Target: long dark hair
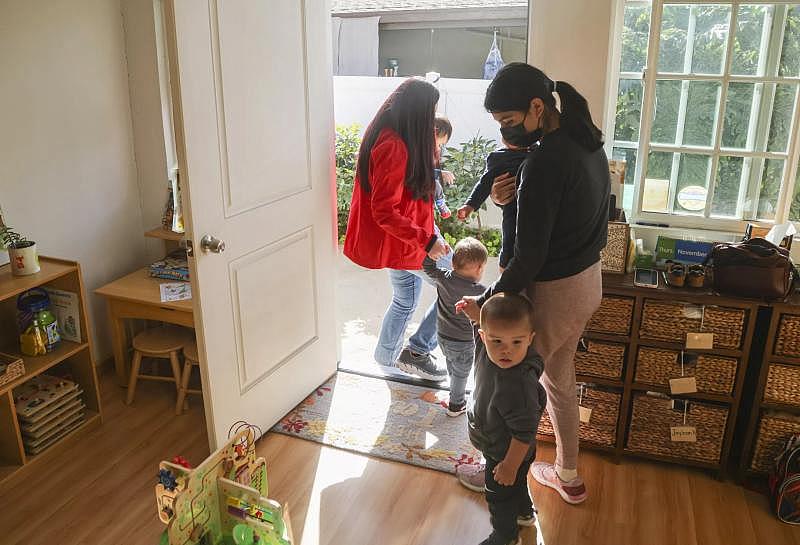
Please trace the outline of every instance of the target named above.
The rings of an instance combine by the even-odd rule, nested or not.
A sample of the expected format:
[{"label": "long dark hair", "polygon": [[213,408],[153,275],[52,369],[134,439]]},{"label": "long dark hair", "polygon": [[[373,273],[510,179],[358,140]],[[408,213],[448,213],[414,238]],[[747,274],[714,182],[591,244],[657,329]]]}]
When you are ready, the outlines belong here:
[{"label": "long dark hair", "polygon": [[540,98],[548,109],[556,111],[553,91],[559,95],[561,106],[559,117],[561,127],[567,131],[571,138],[590,151],[594,151],[603,145],[603,135],[601,130],[593,123],[586,99],[571,85],[563,81],[553,81],[541,70],[522,62],[515,62],[506,65],[498,72],[486,91],[484,106],[488,112],[513,111],[528,111],[533,98]]},{"label": "long dark hair", "polygon": [[357,165],[357,171],[360,185],[365,192],[370,192],[369,169],[371,152],[382,130],[388,128],[394,130],[405,143],[408,154],[405,177],[405,184],[412,192],[415,199],[427,199],[432,195],[434,188],[433,172],[434,166],[434,124],[435,110],[439,97],[439,91],[431,84],[421,79],[409,78],[397,87],[384,102],[367,128],[360,146]]}]

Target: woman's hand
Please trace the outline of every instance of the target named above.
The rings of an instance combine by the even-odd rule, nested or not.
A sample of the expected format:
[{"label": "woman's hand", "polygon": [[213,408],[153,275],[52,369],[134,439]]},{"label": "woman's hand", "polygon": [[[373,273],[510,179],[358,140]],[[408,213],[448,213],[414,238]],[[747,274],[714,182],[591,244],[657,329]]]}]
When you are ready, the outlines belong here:
[{"label": "woman's hand", "polygon": [[442,170],[441,172],[442,180],[445,185],[449,186],[453,185],[453,184],[455,180],[455,175],[450,171],[446,170]]},{"label": "woman's hand", "polygon": [[499,205],[505,205],[512,201],[516,195],[516,177],[508,173],[495,177],[490,194],[492,201]]},{"label": "woman's hand", "polygon": [[457,312],[463,312],[471,321],[478,323],[480,316],[480,308],[477,303],[478,297],[470,296],[465,296],[456,304],[455,308]]},{"label": "woman's hand", "polygon": [[436,261],[450,252],[450,246],[442,239],[437,237],[435,242],[428,253],[428,256],[434,261]]},{"label": "woman's hand", "polygon": [[464,205],[457,210],[457,218],[462,221],[466,221],[471,214],[474,210],[474,208],[468,205]]}]

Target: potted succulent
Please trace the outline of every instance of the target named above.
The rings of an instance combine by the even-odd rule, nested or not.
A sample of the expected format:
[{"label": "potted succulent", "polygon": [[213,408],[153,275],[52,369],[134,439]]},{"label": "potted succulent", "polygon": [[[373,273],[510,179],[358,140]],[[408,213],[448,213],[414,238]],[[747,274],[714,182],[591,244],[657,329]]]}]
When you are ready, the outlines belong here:
[{"label": "potted succulent", "polygon": [[4,224],[0,215],[0,245],[8,251],[12,274],[16,276],[23,276],[38,273],[40,269],[36,245],[35,241],[30,241],[25,237]]}]

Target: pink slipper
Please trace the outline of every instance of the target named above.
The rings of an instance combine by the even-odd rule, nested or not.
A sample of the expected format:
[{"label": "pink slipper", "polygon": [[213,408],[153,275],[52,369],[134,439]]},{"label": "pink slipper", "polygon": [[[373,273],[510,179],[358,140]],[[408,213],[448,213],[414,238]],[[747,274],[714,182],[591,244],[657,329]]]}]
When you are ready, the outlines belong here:
[{"label": "pink slipper", "polygon": [[579,504],[586,500],[588,494],[584,483],[579,476],[568,482],[562,481],[559,477],[553,464],[538,462],[532,464],[530,470],[532,475],[537,482],[541,484],[557,491],[564,501],[570,504]]}]

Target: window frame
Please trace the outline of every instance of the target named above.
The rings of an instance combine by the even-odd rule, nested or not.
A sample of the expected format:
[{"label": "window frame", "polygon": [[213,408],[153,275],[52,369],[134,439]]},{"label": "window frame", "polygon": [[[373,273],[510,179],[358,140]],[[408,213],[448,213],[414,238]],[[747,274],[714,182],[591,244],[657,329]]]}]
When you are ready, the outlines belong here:
[{"label": "window frame", "polygon": [[[743,232],[748,223],[777,224],[788,220],[796,183],[800,158],[800,75],[794,77],[776,76],[742,76],[730,74],[737,28],[737,19],[740,5],[800,5],[800,0],[617,0],[610,57],[612,70],[607,107],[607,153],[611,156],[614,148],[636,150],[636,164],[633,179],[633,199],[629,221],[662,224],[667,224],[671,227],[708,229],[718,231]],[[649,68],[657,66],[660,46],[660,33],[664,5],[712,5],[729,6],[731,11],[721,74],[715,75],[688,73],[660,73]],[[728,90],[731,82],[762,84],[762,91],[767,90],[772,83],[773,103],[775,84],[795,84],[795,105],[792,114],[786,152],[750,151],[721,147]],[[654,119],[656,84],[658,80],[675,80],[683,82],[681,94],[687,93],[688,82],[699,81],[719,82],[721,86],[711,147],[655,144],[650,142]],[[663,213],[642,211],[644,182],[650,153],[655,151],[699,153],[710,156],[706,203],[702,215],[674,213],[677,167],[674,163],[685,155],[673,155],[669,197],[669,212]],[[742,174],[744,181],[740,183],[736,212],[741,216],[745,199],[754,194],[758,197],[761,176],[767,159],[785,160],[777,201],[774,220],[711,217],[719,158],[721,157],[755,157],[761,167]],[[642,72],[621,72],[622,39],[626,6],[650,6],[650,19],[646,61]],[[637,142],[615,140],[616,110],[620,81],[624,79],[641,81],[643,86],[638,138]],[[766,41],[762,40],[760,62],[769,63],[769,57],[776,57],[779,64],[785,26],[784,20],[780,32],[769,32],[767,23],[762,31],[769,35]],[[758,116],[752,115],[756,103],[754,87],[754,99],[748,131],[748,139],[758,135],[758,127],[766,120],[768,132],[773,108],[760,107]],[[757,217],[758,205],[757,198],[752,207],[752,216]]]}]

